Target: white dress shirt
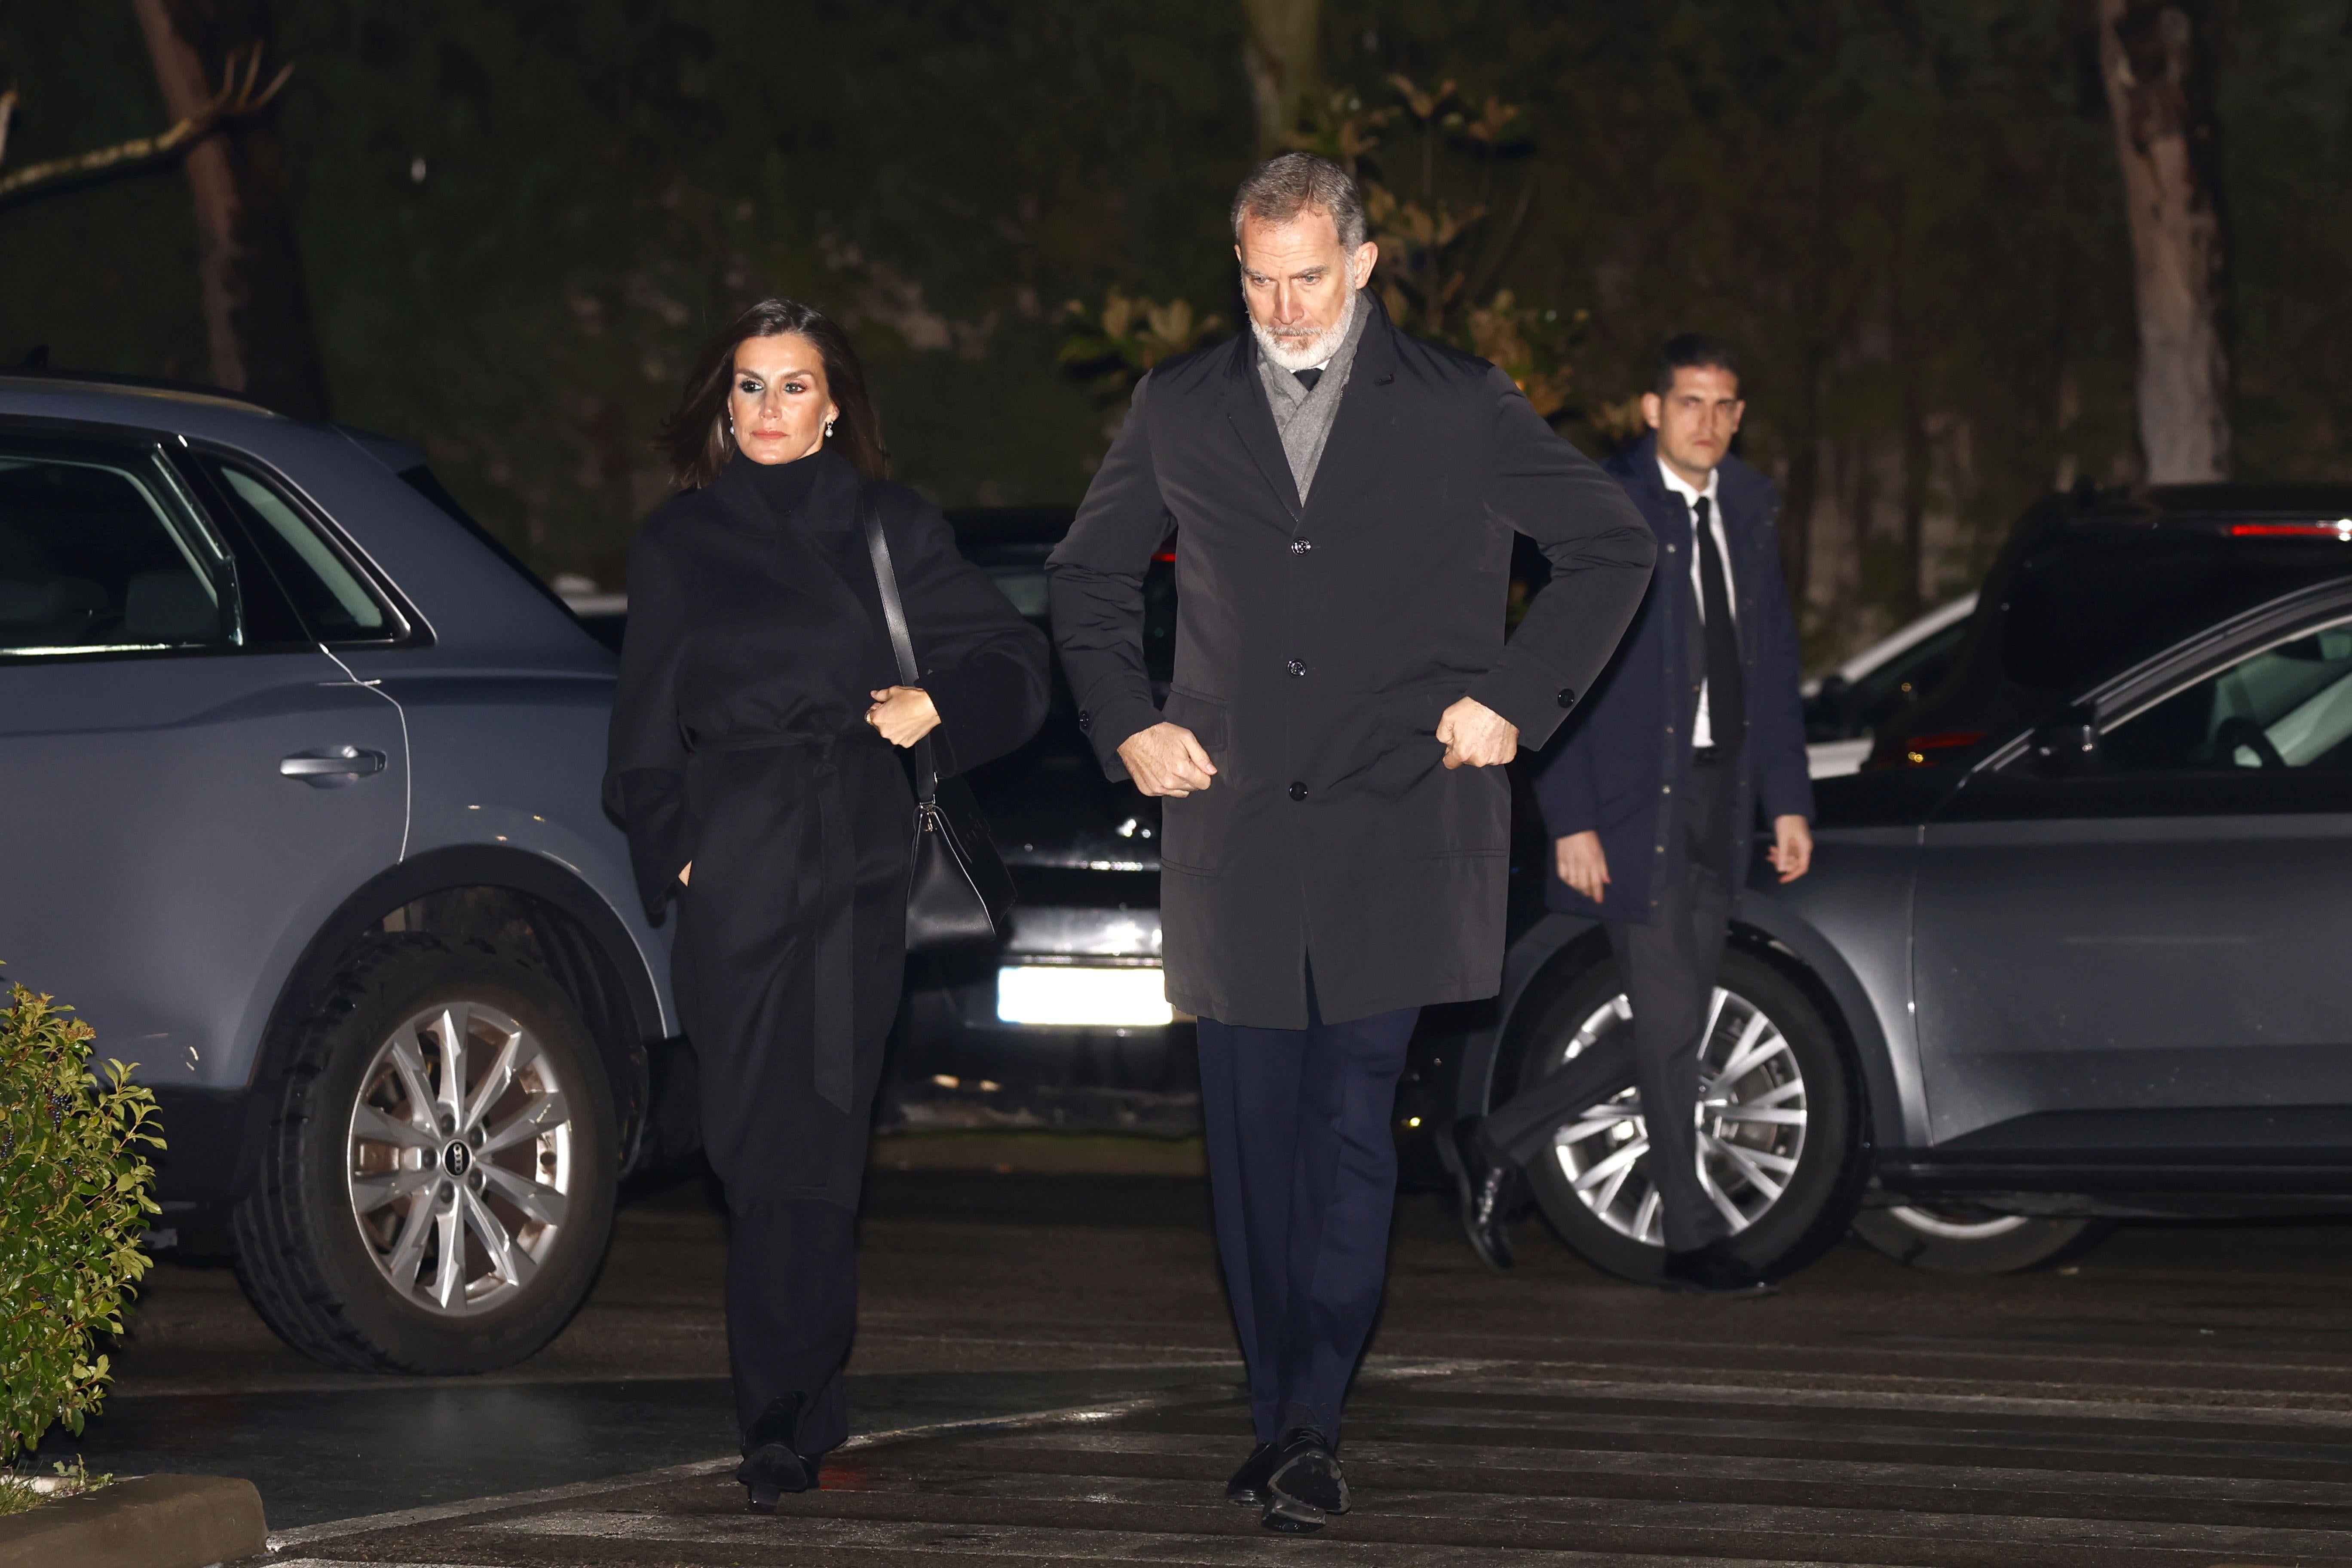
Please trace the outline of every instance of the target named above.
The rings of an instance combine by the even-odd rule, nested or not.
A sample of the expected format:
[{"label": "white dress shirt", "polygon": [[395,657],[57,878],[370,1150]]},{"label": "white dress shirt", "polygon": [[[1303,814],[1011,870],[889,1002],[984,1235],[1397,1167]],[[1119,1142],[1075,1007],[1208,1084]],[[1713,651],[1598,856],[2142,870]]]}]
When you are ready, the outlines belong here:
[{"label": "white dress shirt", "polygon": [[[1717,470],[1710,470],[1704,490],[1692,488],[1661,458],[1657,460],[1661,477],[1667,489],[1682,500],[1695,524],[1696,501],[1703,497],[1709,502],[1709,529],[1723,564],[1727,595],[1736,620],[1736,590],[1732,580],[1727,539],[1723,530]],[[1699,749],[1714,744],[1704,671],[1693,730],[1693,746]],[[1689,569],[1695,611],[1704,625],[1705,603],[1700,554],[1695,541]]]}]

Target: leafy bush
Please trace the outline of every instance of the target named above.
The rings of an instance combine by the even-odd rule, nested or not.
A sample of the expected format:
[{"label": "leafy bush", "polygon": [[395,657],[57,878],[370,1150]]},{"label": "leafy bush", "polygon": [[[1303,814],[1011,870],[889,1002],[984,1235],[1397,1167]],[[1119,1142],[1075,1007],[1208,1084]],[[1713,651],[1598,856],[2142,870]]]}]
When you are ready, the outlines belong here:
[{"label": "leafy bush", "polygon": [[110,1373],[107,1355],[92,1355],[94,1332],[121,1333],[125,1301],[151,1263],[139,1244],[148,1215],[161,1211],[151,1195],[154,1173],[141,1147],[162,1148],[152,1090],[127,1082],[129,1067],[109,1060],[101,1077],[90,1068],[92,1028],[42,995],[15,984],[0,1015],[0,1464],[36,1446],[53,1422],[80,1434],[86,1415],[100,1406]]}]

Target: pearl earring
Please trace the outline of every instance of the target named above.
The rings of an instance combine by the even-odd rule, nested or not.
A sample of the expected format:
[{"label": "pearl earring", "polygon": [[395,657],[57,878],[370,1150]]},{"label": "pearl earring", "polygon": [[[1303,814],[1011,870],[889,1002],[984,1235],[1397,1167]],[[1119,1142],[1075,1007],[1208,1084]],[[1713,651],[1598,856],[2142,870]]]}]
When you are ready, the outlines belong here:
[{"label": "pearl earring", "polygon": [[824,435],[826,438],[830,438],[834,432],[835,426],[835,422],[828,419],[824,427]]}]

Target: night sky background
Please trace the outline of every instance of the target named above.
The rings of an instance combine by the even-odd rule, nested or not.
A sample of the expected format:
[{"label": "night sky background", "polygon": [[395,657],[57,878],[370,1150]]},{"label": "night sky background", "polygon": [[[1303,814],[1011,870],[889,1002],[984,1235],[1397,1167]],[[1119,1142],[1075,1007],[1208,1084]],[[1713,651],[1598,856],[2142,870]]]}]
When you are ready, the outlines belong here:
[{"label": "night sky background", "polygon": [[[537,566],[616,584],[631,531],[667,490],[650,440],[702,341],[740,304],[769,291],[808,299],[845,321],[869,363],[899,476],[946,505],[1074,503],[1105,445],[1125,383],[1065,364],[1072,300],[1096,317],[1111,289],[1238,320],[1224,206],[1259,149],[1238,4],[1115,0],[869,4],[790,0],[277,0],[272,59],[296,68],[273,116],[335,418],[419,441],[452,489]],[[1363,168],[1423,212],[1488,215],[1431,254],[1483,300],[1507,289],[1572,440],[1596,453],[1621,438],[1661,338],[1687,328],[1725,334],[1745,352],[1750,413],[1742,454],[1782,479],[1811,652],[1837,654],[1971,582],[2021,506],[2053,486],[2137,477],[2131,252],[2088,5],[2062,0],[1325,1],[1320,68],[1336,98],[1319,133],[1377,134]],[[2344,434],[2352,421],[2352,5],[2342,0],[2207,5],[2221,49],[2218,94],[2237,479],[2352,479]],[[207,380],[188,184],[169,164],[0,206],[0,363],[46,343],[56,366]],[[23,92],[6,168],[158,131],[169,123],[131,6],[115,0],[0,3],[0,79]],[[1458,84],[1423,121],[1393,77],[1421,91]]]}]

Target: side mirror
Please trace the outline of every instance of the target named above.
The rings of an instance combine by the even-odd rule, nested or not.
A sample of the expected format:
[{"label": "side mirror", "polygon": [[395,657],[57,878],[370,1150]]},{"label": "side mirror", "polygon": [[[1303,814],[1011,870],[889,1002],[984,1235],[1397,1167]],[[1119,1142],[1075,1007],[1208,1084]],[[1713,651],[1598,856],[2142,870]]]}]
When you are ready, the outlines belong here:
[{"label": "side mirror", "polygon": [[2094,709],[2084,705],[2072,710],[2063,719],[2037,728],[2032,734],[2029,753],[2033,771],[2045,778],[2075,776],[2097,771],[2101,762],[2101,740]]}]

